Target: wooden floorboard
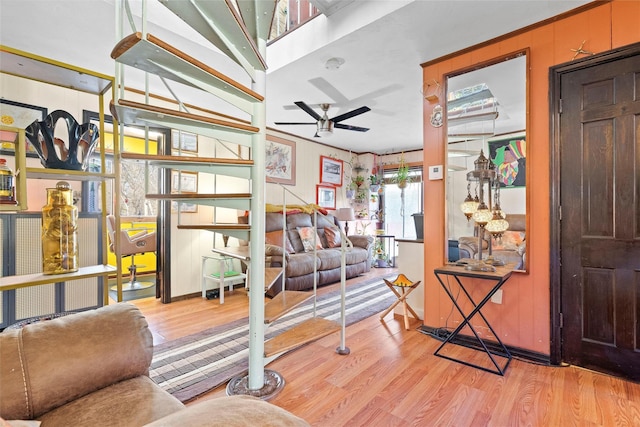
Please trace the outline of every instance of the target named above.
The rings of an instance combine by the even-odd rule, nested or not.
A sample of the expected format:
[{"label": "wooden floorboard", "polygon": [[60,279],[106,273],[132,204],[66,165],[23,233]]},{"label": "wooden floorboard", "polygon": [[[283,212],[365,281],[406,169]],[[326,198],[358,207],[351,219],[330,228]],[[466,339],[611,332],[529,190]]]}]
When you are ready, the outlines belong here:
[{"label": "wooden floorboard", "polygon": [[[459,364],[433,355],[440,342],[415,330],[421,324],[411,318],[411,330],[404,329],[402,316],[388,316],[382,321],[375,315],[346,328],[346,346],[352,351],[346,356],[335,353],[340,341],[339,331],[290,352],[270,363],[267,367],[280,373],[286,381],[284,389],[270,402],[284,408],[305,419],[313,426],[458,426],[640,426],[640,385],[577,367],[549,367],[515,359],[510,364],[504,377]],[[197,298],[166,304],[150,299],[133,301],[141,308],[149,323],[156,343],[174,339],[247,316],[248,298],[243,289],[225,293],[225,303]],[[395,274],[397,269],[372,269],[369,275],[347,281],[348,286],[373,276]],[[203,396],[196,401],[225,396],[225,384]],[[317,290],[322,294],[339,288],[339,283]],[[461,348],[454,351],[471,353],[472,357],[476,352]]]}]

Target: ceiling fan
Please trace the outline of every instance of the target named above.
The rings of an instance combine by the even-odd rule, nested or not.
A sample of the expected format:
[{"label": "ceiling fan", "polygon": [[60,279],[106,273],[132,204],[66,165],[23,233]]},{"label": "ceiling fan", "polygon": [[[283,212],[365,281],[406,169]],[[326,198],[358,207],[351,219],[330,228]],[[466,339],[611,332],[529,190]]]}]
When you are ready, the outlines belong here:
[{"label": "ceiling fan", "polygon": [[317,122],[275,122],[276,125],[316,125],[317,129],[315,137],[327,137],[332,135],[334,128],[343,129],[361,132],[365,132],[370,129],[339,123],[340,122],[353,117],[364,113],[370,111],[369,107],[364,106],[329,119],[327,114],[330,104],[320,104],[320,106],[323,111],[323,115],[321,116],[305,103],[301,101],[294,102],[294,104],[312,116]]}]

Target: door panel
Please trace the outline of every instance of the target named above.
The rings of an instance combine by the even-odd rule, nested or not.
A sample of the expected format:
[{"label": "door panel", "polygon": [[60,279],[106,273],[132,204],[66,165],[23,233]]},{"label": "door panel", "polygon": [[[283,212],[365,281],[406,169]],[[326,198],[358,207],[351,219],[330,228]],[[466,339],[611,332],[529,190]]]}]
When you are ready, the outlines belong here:
[{"label": "door panel", "polygon": [[564,323],[561,335],[563,360],[570,363],[622,376],[635,380],[640,380],[640,223],[640,55],[636,54],[563,74],[560,80],[560,94],[562,101],[560,121],[560,198],[562,209],[560,232],[561,258],[561,307]]}]

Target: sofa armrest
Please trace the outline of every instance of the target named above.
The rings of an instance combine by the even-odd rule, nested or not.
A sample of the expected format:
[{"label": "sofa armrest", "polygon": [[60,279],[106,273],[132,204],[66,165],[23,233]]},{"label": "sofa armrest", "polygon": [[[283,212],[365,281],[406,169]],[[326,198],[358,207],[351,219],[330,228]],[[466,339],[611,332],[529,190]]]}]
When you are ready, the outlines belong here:
[{"label": "sofa armrest", "polygon": [[368,250],[373,243],[374,239],[372,236],[360,235],[349,235],[351,236],[347,236],[354,246],[360,247]]},{"label": "sofa armrest", "polygon": [[275,245],[269,244],[265,244],[265,256],[274,257],[278,257],[282,258],[283,254],[288,262],[289,258],[290,254],[283,249],[282,247]]},{"label": "sofa armrest", "polygon": [[132,303],[116,303],[101,308],[27,325],[21,329],[7,329],[0,334],[0,389],[2,393],[0,400],[0,414],[8,419],[33,419],[62,405],[117,382],[143,375],[148,375],[153,353],[153,338],[146,321],[140,310]]},{"label": "sofa armrest", "polygon": [[[474,258],[478,252],[478,237],[463,237],[458,238],[458,246],[460,250],[466,250],[469,254],[469,258]],[[488,243],[486,240],[482,240],[482,246],[483,250],[488,248]]]},{"label": "sofa armrest", "polygon": [[229,427],[250,427],[262,425],[301,427],[309,427],[308,423],[302,419],[279,407],[255,397],[240,395],[216,398],[191,405],[184,409],[176,412],[146,425],[145,427],[167,427],[171,426],[208,427],[222,426]]}]

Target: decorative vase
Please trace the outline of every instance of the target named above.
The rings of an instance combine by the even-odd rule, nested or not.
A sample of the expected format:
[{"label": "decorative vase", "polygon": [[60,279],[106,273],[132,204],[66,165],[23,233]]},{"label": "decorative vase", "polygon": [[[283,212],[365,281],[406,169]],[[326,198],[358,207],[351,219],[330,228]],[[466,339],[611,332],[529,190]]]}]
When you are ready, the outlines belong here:
[{"label": "decorative vase", "polygon": [[355,190],[349,189],[347,190],[346,191],[346,195],[347,199],[353,199],[355,196]]},{"label": "decorative vase", "polygon": [[[56,110],[47,116],[44,121],[33,121],[25,130],[25,135],[36,151],[44,168],[72,170],[87,170],[89,159],[97,144],[99,135],[97,126],[90,123],[78,124],[72,115],[62,110]],[[59,120],[63,120],[66,125],[68,136],[67,142],[55,136],[55,130]]]},{"label": "decorative vase", "polygon": [[72,191],[68,183],[64,181],[56,183],[56,188],[47,188],[47,202],[42,211],[42,237],[43,259],[43,274],[58,274],[78,271],[77,223],[78,219],[78,208],[72,204]]},{"label": "decorative vase", "polygon": [[2,158],[0,161],[0,204],[16,205],[17,203],[15,197],[15,188],[14,179],[15,177],[12,170],[8,167],[6,163],[6,159]]},{"label": "decorative vase", "polygon": [[380,185],[376,184],[371,184],[369,188],[371,193],[377,193],[379,191]]}]

